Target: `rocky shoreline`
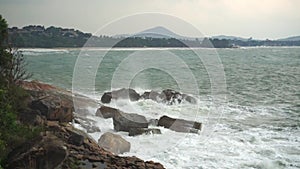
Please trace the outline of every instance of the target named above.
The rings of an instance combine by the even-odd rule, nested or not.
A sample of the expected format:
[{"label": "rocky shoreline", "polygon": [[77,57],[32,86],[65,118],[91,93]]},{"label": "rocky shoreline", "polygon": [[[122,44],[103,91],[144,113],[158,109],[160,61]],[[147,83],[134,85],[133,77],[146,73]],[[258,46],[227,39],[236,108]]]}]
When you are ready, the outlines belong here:
[{"label": "rocky shoreline", "polygon": [[[30,82],[22,82],[21,85],[31,96],[26,100],[29,106],[28,110],[20,113],[20,122],[30,125],[42,127],[43,131],[37,137],[23,144],[11,152],[8,157],[7,164],[7,168],[16,169],[34,168],[39,169],[51,169],[55,168],[68,169],[75,169],[79,168],[92,169],[117,168],[138,168],[161,169],[165,168],[161,164],[150,161],[144,161],[136,157],[120,157],[110,152],[99,146],[95,140],[90,137],[84,132],[73,127],[74,118],[73,95],[69,92],[50,85],[41,83],[36,81]],[[79,98],[79,104],[85,105],[88,104],[93,104],[97,105],[97,103],[90,99],[82,96],[74,96]]]},{"label": "rocky shoreline", "polygon": [[[144,134],[163,134],[158,127],[163,127],[177,132],[196,133],[201,130],[202,124],[198,122],[164,116],[157,119],[147,119],[143,116],[138,114],[125,112],[115,108],[106,106],[112,99],[128,99],[132,101],[137,101],[141,99],[149,99],[169,105],[178,104],[185,102],[192,104],[196,104],[196,99],[188,95],[169,89],[164,90],[160,93],[155,91],[145,92],[141,95],[132,89],[122,89],[104,93],[101,99],[102,103],[98,103],[94,100],[78,94],[75,95],[68,91],[35,81],[30,82],[22,82],[21,86],[30,93],[30,97],[27,101],[29,107],[28,111],[21,113],[20,121],[26,124],[40,126],[44,127],[44,131],[36,138],[14,150],[9,156],[8,168],[68,168],[140,168],[159,169],[164,168],[161,164],[150,161],[144,161],[136,157],[121,157],[117,155],[130,151],[131,144],[117,133],[105,132],[97,141],[90,137],[87,133],[101,132],[101,129],[94,125],[92,120],[85,117],[90,113],[87,107],[99,107],[94,115],[106,119],[111,118],[113,122],[113,130],[117,132],[121,131],[126,132],[132,137]],[[74,124],[79,125],[86,130],[86,133],[74,127]]]}]

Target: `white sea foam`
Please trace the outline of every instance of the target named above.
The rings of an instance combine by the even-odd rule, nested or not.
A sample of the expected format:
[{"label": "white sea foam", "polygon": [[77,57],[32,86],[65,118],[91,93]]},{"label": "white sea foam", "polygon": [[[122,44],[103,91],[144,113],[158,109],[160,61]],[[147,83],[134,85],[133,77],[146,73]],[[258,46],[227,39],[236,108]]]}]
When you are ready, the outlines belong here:
[{"label": "white sea foam", "polygon": [[55,53],[53,54],[58,53],[69,53],[70,50],[66,49],[56,49],[40,48],[20,48],[19,50],[25,55],[35,55],[33,56],[47,53],[53,53],[51,54]]},{"label": "white sea foam", "polygon": [[[167,168],[193,168],[197,169],[204,168],[262,168],[266,169],[277,168],[295,168],[300,167],[300,161],[298,157],[300,154],[299,141],[300,132],[297,130],[294,131],[289,129],[278,131],[271,130],[273,124],[271,119],[278,118],[283,118],[279,115],[269,113],[267,107],[262,107],[252,108],[230,104],[222,106],[224,111],[222,116],[208,112],[217,110],[213,104],[208,100],[199,99],[199,105],[192,105],[187,103],[169,106],[161,103],[157,103],[151,100],[143,100],[136,102],[132,102],[124,100],[112,101],[108,106],[115,107],[129,113],[135,113],[143,115],[148,119],[158,118],[164,115],[202,122],[207,125],[212,121],[219,120],[219,123],[212,123],[211,128],[205,127],[209,132],[202,132],[199,134],[189,134],[176,132],[160,127],[153,127],[161,129],[162,135],[143,135],[131,137],[125,132],[114,132],[112,119],[104,119],[94,116],[97,108],[92,108],[88,117],[96,121],[95,125],[101,129],[101,132],[89,134],[97,141],[104,132],[113,132],[119,134],[131,143],[131,151],[122,155],[127,156],[136,156],[145,160],[153,160],[161,163]],[[294,149],[295,146],[299,148]]]}]

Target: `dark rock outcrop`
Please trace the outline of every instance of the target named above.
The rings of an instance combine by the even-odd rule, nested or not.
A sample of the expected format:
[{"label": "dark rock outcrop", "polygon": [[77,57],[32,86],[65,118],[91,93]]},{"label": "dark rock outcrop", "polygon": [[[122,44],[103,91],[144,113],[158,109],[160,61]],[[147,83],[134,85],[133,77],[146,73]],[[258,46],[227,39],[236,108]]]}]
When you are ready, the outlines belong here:
[{"label": "dark rock outcrop", "polygon": [[101,106],[98,110],[97,108],[96,116],[98,116],[106,119],[109,118],[113,118],[115,115],[119,113],[119,110],[117,109],[106,106]]},{"label": "dark rock outcrop", "polygon": [[117,131],[124,131],[128,132],[130,128],[148,128],[148,122],[145,117],[137,114],[133,114],[125,113],[122,112],[117,114],[113,117],[113,121],[114,129]]},{"label": "dark rock outcrop", "polygon": [[198,132],[198,130],[201,130],[202,124],[198,122],[185,120],[181,119],[177,119],[166,116],[162,116],[159,120],[158,122],[158,126],[163,126],[163,127],[171,129],[171,130],[179,132],[194,133]]},{"label": "dark rock outcrop", "polygon": [[101,100],[101,102],[104,103],[110,103],[112,98],[112,93],[110,92],[106,92],[102,95]]},{"label": "dark rock outcrop", "polygon": [[107,132],[103,134],[98,141],[99,146],[110,152],[114,153],[115,154],[122,154],[130,151],[131,144],[119,135]]},{"label": "dark rock outcrop", "polygon": [[160,129],[150,128],[130,128],[129,131],[129,136],[135,136],[137,135],[148,134],[146,135],[151,134],[161,134],[161,133]]},{"label": "dark rock outcrop", "polygon": [[141,96],[134,90],[132,89],[127,89],[124,88],[110,92],[106,92],[102,95],[101,100],[102,103],[110,103],[111,101],[111,99],[116,99],[114,100],[121,99],[128,99],[132,101],[137,101],[139,100]]}]

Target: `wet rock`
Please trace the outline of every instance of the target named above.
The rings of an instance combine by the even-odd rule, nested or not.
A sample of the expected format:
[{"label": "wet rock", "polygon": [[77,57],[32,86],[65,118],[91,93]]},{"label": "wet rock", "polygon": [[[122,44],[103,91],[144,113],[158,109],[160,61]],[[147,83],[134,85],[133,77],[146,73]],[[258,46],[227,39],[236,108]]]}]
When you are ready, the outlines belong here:
[{"label": "wet rock", "polygon": [[90,133],[101,132],[100,128],[96,126],[96,121],[95,121],[84,116],[80,116],[76,114],[75,116],[76,116],[74,120],[74,122],[81,125],[81,128],[82,126],[85,130],[86,128],[87,133]]},{"label": "wet rock", "polygon": [[106,119],[109,118],[113,118],[115,115],[116,114],[120,113],[119,112],[119,110],[117,109],[105,106],[101,106],[98,110],[97,109],[96,116],[101,117]]},{"label": "wet rock", "polygon": [[139,100],[141,96],[134,90],[132,89],[128,89],[122,88],[122,89],[114,91],[112,91],[112,98],[115,99],[128,99],[128,98],[132,101],[137,101]]},{"label": "wet rock", "polygon": [[124,131],[128,132],[130,128],[148,128],[148,122],[145,117],[137,114],[121,113],[117,113],[119,114],[115,114],[114,118],[113,116],[113,121],[114,129],[117,131]]},{"label": "wet rock", "polygon": [[101,100],[101,102],[104,103],[110,103],[112,98],[112,93],[110,92],[106,92],[102,95]]},{"label": "wet rock", "polygon": [[145,134],[147,135],[152,134],[161,134],[161,133],[160,129],[150,128],[132,128],[130,129],[129,130],[129,136],[133,136]]},{"label": "wet rock", "polygon": [[114,100],[121,99],[129,99],[131,101],[138,101],[141,97],[136,91],[132,89],[128,89],[122,88],[123,89],[113,91],[111,92],[107,92],[102,95],[101,100],[102,103],[110,103],[112,99],[116,99]]},{"label": "wet rock", "polygon": [[181,119],[177,119],[166,116],[162,116],[159,120],[158,122],[158,126],[164,126],[162,127],[168,128],[174,131],[181,132],[192,133],[196,133],[196,130],[201,130],[202,124],[198,122],[185,120]]},{"label": "wet rock", "polygon": [[196,104],[197,102],[197,100],[193,97],[186,94],[182,94],[182,99],[192,104]]},{"label": "wet rock", "polygon": [[102,135],[98,141],[99,146],[105,149],[106,150],[111,152],[115,154],[120,154],[131,151],[130,150],[131,144],[120,136],[112,133],[107,132]]},{"label": "wet rock", "polygon": [[161,98],[163,102],[165,102],[170,105],[174,104],[175,103],[181,103],[182,99],[182,95],[178,92],[174,90],[168,89],[165,90],[164,89],[160,95],[160,99]]},{"label": "wet rock", "polygon": [[142,96],[140,96],[144,99],[150,99],[155,101],[159,101],[160,99],[160,94],[159,93],[154,91],[149,91],[151,92],[144,92]]}]

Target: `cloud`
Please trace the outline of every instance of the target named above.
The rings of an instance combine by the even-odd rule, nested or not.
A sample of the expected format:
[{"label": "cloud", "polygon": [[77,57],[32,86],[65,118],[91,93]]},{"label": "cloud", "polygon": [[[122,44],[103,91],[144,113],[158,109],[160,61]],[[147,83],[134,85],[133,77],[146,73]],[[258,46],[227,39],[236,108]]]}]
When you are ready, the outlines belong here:
[{"label": "cloud", "polygon": [[[25,1],[15,0],[8,1],[0,0],[0,10],[4,16],[12,26],[22,26],[30,24],[42,24],[47,26],[52,25],[67,27],[72,27],[89,32],[93,32],[102,26],[118,18],[138,13],[149,12],[156,12],[169,14],[185,20],[192,24],[205,34],[209,35],[224,34],[241,36],[246,37],[252,36],[258,38],[279,38],[287,36],[300,34],[300,13],[298,9],[300,5],[300,1],[296,0],[199,0],[158,0],[144,1],[136,0],[120,1],[98,0],[78,1],[80,0],[63,0],[65,1],[53,0],[49,1],[43,0],[29,0]],[[185,31],[181,28],[177,30],[182,32]],[[126,26],[122,29],[126,32]],[[118,34],[123,32],[115,32]]]}]

